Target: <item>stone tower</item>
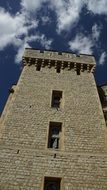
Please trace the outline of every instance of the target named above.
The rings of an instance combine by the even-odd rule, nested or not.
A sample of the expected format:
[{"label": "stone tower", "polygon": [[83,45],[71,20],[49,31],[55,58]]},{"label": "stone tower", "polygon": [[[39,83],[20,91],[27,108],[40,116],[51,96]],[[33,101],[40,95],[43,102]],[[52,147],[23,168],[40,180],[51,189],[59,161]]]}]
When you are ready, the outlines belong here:
[{"label": "stone tower", "polygon": [[0,190],[107,190],[107,130],[105,121],[96,86],[92,72],[93,72],[95,65],[94,57],[86,55],[82,55],[76,56],[75,54],[67,53],[61,53],[49,51],[42,51],[31,49],[26,49],[23,58],[24,67],[20,78],[17,85],[12,87],[8,101],[1,117],[0,130]]}]

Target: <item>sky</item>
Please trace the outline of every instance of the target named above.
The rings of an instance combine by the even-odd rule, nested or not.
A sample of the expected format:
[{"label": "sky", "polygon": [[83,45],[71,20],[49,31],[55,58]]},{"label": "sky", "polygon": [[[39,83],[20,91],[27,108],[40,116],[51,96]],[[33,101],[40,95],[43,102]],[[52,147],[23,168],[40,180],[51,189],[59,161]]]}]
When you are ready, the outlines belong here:
[{"label": "sky", "polygon": [[96,70],[94,75],[97,85],[107,84],[107,0],[0,0],[0,113],[2,112],[7,99],[9,94],[9,90],[13,84],[17,84],[18,79],[22,70],[22,66],[21,59],[25,48],[31,48],[51,50],[63,52],[61,51],[65,51],[80,54],[91,54],[95,56],[96,61],[97,65]]}]

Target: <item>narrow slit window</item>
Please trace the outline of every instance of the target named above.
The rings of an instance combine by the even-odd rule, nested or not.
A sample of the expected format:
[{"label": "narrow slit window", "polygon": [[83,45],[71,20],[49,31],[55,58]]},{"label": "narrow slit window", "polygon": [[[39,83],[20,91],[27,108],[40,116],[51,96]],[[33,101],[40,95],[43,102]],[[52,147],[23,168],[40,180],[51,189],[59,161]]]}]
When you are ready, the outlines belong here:
[{"label": "narrow slit window", "polygon": [[61,190],[61,178],[49,177],[45,177],[44,182],[44,189],[42,190]]},{"label": "narrow slit window", "polygon": [[57,149],[61,148],[61,137],[62,127],[62,123],[58,122],[50,122],[49,128],[48,141],[48,148]]},{"label": "narrow slit window", "polygon": [[59,73],[61,72],[61,68],[59,67],[57,67],[56,72]]},{"label": "narrow slit window", "polygon": [[62,91],[52,91],[52,98],[51,107],[60,108],[62,99]]},{"label": "narrow slit window", "polygon": [[80,75],[80,69],[77,68],[77,75]]},{"label": "narrow slit window", "polygon": [[39,62],[36,67],[36,71],[40,71],[41,69],[41,64]]}]

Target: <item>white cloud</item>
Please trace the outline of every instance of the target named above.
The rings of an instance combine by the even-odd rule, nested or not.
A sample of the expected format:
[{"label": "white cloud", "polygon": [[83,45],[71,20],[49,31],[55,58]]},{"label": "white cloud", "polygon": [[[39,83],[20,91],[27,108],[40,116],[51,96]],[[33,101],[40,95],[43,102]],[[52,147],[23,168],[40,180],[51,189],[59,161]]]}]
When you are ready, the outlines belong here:
[{"label": "white cloud", "polygon": [[83,0],[79,1],[81,0],[70,0],[66,1],[62,0],[54,0],[53,2],[52,0],[53,8],[56,11],[57,19],[58,32],[62,32],[60,31],[70,29],[68,28],[74,25],[74,24],[78,22],[80,13],[83,5]]},{"label": "white cloud", "polygon": [[92,34],[91,34],[87,36],[83,34],[79,33],[77,33],[74,39],[70,41],[69,42],[68,44],[71,50],[76,51],[79,53],[86,54],[92,54],[93,52],[93,47],[97,45],[96,44],[99,39],[101,31],[102,28],[96,24],[95,23],[92,27]]},{"label": "white cloud", "polygon": [[[18,13],[14,16],[9,13],[2,8],[0,8],[0,50],[3,50],[7,45],[12,44],[16,47],[19,48],[17,56],[17,60],[20,60],[20,56],[22,51],[25,46],[29,47],[29,43],[35,41],[35,42],[39,42],[41,45],[47,49],[49,49],[51,45],[52,41],[52,39],[47,39],[45,35],[43,34],[29,35],[29,33],[32,29],[36,29],[39,21],[36,20],[36,16],[34,17],[37,13],[38,10],[42,7],[43,3],[48,3],[47,6],[51,9],[56,12],[57,20],[57,29],[56,29],[60,34],[62,30],[68,30],[76,24],[77,24],[80,18],[80,14],[84,5],[86,5],[88,10],[89,10],[95,14],[107,14],[106,6],[107,4],[107,0],[56,0],[52,1],[46,0],[31,0],[33,1],[25,0],[21,0],[21,9],[19,13]],[[95,43],[98,39],[100,35],[101,31],[101,27],[96,24],[92,27],[92,35],[90,36],[85,36],[82,34],[77,34],[75,38],[71,41],[69,43],[70,49],[78,51],[80,53],[88,53],[88,54],[92,53],[92,50]],[[50,18],[49,17],[48,13],[46,14],[45,12],[45,17],[43,14],[40,20],[44,23],[48,23]],[[35,14],[30,14],[33,13]]]},{"label": "white cloud", "polygon": [[68,28],[78,22],[80,13],[82,8],[84,4],[84,0],[66,0],[68,1],[62,0],[56,0],[52,1],[52,0],[51,1],[47,0],[35,0],[37,1],[33,0],[32,1],[26,0],[21,0],[21,5],[26,11],[35,13],[40,9],[43,4],[43,3],[48,3],[47,6],[54,10],[56,12],[57,18],[57,31],[60,32],[63,30],[65,30],[70,29]]},{"label": "white cloud", "polygon": [[28,11],[32,12],[33,10],[33,12],[40,8],[41,8],[42,3],[46,2],[47,1],[49,0],[22,0],[21,3],[22,7]]},{"label": "white cloud", "polygon": [[87,0],[87,9],[91,11],[95,14],[103,14],[107,15],[107,0]]},{"label": "white cloud", "polygon": [[49,49],[51,47],[52,39],[47,39],[45,35],[43,34],[38,34],[34,35],[28,36],[23,40],[21,40],[20,47],[19,46],[17,54],[15,58],[15,62],[18,63],[21,61],[23,55],[24,49],[30,47],[29,43],[32,42],[39,42],[43,48],[44,47],[46,48],[44,49]]},{"label": "white cloud", "polygon": [[86,54],[92,54],[92,51],[93,43],[90,37],[87,37],[81,34],[77,34],[75,38],[74,40],[73,38],[73,40],[69,42],[69,46],[71,50],[76,51],[79,53]]},{"label": "white cloud", "polygon": [[[20,62],[25,47],[30,47],[29,43],[32,42],[39,42],[45,49],[49,49],[51,45],[52,41],[52,39],[47,39],[45,35],[43,34],[39,34],[33,35],[29,33],[32,29],[36,29],[38,25],[38,21],[27,12],[25,11],[27,10],[22,9],[20,13],[18,13],[14,16],[13,16],[8,12],[4,11],[6,10],[2,8],[0,8],[0,50],[3,50],[7,45],[11,44],[17,47],[17,54],[15,60],[16,63]],[[36,31],[35,32],[36,34]]]},{"label": "white cloud", "polygon": [[40,18],[42,19],[41,20],[43,25],[50,24],[51,22],[51,18],[50,20],[49,16],[44,16]]},{"label": "white cloud", "polygon": [[36,28],[38,23],[35,21],[33,21],[29,22],[29,21],[26,17],[25,13],[24,12],[22,13],[18,13],[14,16],[11,15],[3,9],[1,7],[0,9],[0,50],[3,50],[7,45],[12,44],[16,46],[20,46],[21,40],[20,42],[20,38],[23,34],[24,36],[28,35],[28,31],[33,28]]},{"label": "white cloud", "polygon": [[78,22],[80,18],[80,14],[82,10],[83,6],[87,6],[87,9],[95,14],[107,14],[107,0],[70,0],[66,1],[62,0],[53,0],[52,3],[55,9],[57,16],[57,24],[59,32],[61,32],[63,30],[67,30]]},{"label": "white cloud", "polygon": [[47,6],[51,8],[54,12],[55,11],[57,18],[57,30],[59,33],[63,30],[69,30],[71,26],[72,27],[76,25],[74,24],[77,24],[80,18],[80,14],[82,10],[82,9],[85,5],[87,8],[87,10],[91,11],[94,14],[107,14],[107,0],[52,0],[31,0],[33,1],[25,0],[21,0],[21,5],[26,11],[30,12],[37,13],[38,10],[42,7],[43,3],[47,3]]},{"label": "white cloud", "polygon": [[52,43],[52,39],[47,39],[45,35],[43,34],[35,34],[37,35],[32,35],[26,38],[26,41],[29,42],[35,42],[35,41],[40,43],[41,45],[47,49],[49,49]]},{"label": "white cloud", "polygon": [[30,48],[30,45],[26,42],[21,41],[23,42],[21,43],[19,48],[18,49],[17,53],[15,57],[15,63],[20,63],[22,59],[23,53],[25,48]]},{"label": "white cloud", "polygon": [[101,30],[102,28],[96,24],[95,23],[92,27],[92,36],[93,40],[97,40],[96,41],[99,39],[101,32]]},{"label": "white cloud", "polygon": [[26,27],[24,27],[24,20],[23,15],[17,15],[14,17],[13,17],[7,12],[5,12],[5,10],[0,8],[0,49],[2,49],[9,44],[14,42],[16,37],[17,36],[22,34],[26,34],[27,30],[26,32]]},{"label": "white cloud", "polygon": [[107,57],[107,53],[105,52],[103,52],[100,57],[99,62],[100,65],[103,65]]}]

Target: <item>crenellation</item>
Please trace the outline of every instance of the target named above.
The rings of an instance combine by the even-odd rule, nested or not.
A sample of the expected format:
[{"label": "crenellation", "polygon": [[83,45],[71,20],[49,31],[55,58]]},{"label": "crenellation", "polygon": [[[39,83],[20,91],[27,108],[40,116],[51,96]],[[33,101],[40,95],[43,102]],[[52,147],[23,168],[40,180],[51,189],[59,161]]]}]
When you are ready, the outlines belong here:
[{"label": "crenellation", "polygon": [[25,49],[25,51],[23,57],[30,58],[28,57],[35,58],[44,59],[42,58],[46,59],[50,59],[49,58],[53,60],[57,60],[56,59],[60,61],[62,60],[65,61],[71,61],[72,59],[72,62],[83,63],[89,64],[91,65],[95,65],[95,60],[93,56],[85,55],[79,55],[79,56],[78,58],[76,54],[68,53],[62,53],[62,55],[59,55],[58,52],[49,52],[47,51],[40,53],[40,51],[31,49]]},{"label": "crenellation", "polygon": [[[83,72],[87,70],[87,72],[94,72],[95,62],[94,57],[86,55],[81,55],[77,56],[76,54],[68,53],[62,53],[47,51],[41,51],[43,52],[36,50],[26,49],[25,52],[23,59],[24,61],[24,66],[25,64],[25,58],[29,66],[35,63],[35,59],[38,59],[38,64],[43,61],[43,67],[47,66],[48,62],[49,64],[49,68],[52,68],[54,66],[56,70],[56,67],[58,68],[65,69],[67,66],[68,68],[68,62],[70,65],[68,70],[70,70],[70,67],[71,69],[74,63],[74,70],[76,70],[76,66],[75,66],[76,64],[78,68],[78,72],[82,71]],[[63,66],[61,66],[62,64],[63,61]],[[56,62],[57,62],[57,66],[56,66]],[[30,52],[30,57],[29,55]]]}]

